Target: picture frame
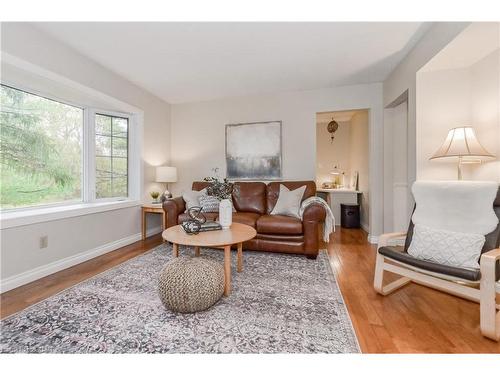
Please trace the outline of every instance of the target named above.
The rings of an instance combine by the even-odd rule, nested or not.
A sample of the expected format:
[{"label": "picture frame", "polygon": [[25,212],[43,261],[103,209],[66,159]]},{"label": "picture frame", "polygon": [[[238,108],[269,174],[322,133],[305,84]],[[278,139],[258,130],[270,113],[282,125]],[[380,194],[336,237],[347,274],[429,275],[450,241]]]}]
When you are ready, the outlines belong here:
[{"label": "picture frame", "polygon": [[254,122],[246,123],[226,124],[225,131],[225,141],[226,175],[229,180],[278,180],[282,179],[282,121],[267,121],[263,122]]},{"label": "picture frame", "polygon": [[350,188],[356,190],[358,190],[359,186],[359,172],[357,171],[353,171],[351,178],[350,184]]}]

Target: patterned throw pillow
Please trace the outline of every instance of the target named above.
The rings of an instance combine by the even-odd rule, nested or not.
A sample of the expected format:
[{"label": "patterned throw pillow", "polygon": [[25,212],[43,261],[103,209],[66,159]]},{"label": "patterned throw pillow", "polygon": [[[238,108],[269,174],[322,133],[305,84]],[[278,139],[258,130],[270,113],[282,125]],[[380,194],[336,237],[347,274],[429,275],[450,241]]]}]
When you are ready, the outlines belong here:
[{"label": "patterned throw pillow", "polygon": [[202,212],[219,212],[219,205],[220,201],[214,196],[205,195],[201,195],[199,198],[199,203],[202,208]]},{"label": "patterned throw pillow", "polygon": [[278,199],[275,206],[270,214],[273,215],[280,215],[291,216],[300,219],[299,211],[304,193],[306,189],[305,185],[291,191],[284,185],[280,184],[280,189]]},{"label": "patterned throw pillow", "polygon": [[478,234],[455,232],[444,230],[437,230],[419,224],[415,225],[411,243],[408,250],[408,254],[416,258],[454,267],[478,269],[479,265],[478,261],[480,257],[482,248],[485,242],[485,236]]}]

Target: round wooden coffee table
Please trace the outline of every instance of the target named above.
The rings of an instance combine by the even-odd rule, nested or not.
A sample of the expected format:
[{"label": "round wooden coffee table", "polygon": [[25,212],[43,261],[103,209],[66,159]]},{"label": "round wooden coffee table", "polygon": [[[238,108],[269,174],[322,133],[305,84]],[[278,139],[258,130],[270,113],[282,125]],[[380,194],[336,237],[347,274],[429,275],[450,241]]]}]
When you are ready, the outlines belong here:
[{"label": "round wooden coffee table", "polygon": [[195,255],[199,256],[201,247],[224,248],[224,266],[225,280],[224,295],[227,296],[231,293],[231,245],[237,244],[237,271],[242,272],[242,243],[256,237],[256,230],[250,226],[238,223],[233,223],[229,229],[204,232],[194,235],[190,235],[185,232],[180,225],[173,226],[162,232],[162,237],[173,244],[173,256],[176,257],[179,255],[179,245],[192,246],[195,248]]}]

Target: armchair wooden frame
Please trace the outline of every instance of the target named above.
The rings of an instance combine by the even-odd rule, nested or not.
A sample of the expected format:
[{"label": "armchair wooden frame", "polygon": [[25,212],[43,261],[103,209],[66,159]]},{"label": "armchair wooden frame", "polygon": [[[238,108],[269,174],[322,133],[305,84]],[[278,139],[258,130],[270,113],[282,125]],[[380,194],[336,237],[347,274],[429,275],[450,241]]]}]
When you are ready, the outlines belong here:
[{"label": "armchair wooden frame", "polygon": [[[500,259],[500,247],[482,254],[480,264],[481,278],[479,282],[475,282],[425,270],[402,263],[384,256],[377,251],[382,247],[389,245],[389,241],[406,238],[406,232],[384,234],[380,236],[377,249],[376,263],[374,281],[374,288],[380,295],[387,295],[408,284],[413,282],[458,296],[476,302],[480,304],[480,326],[481,332],[484,336],[496,341],[500,341],[500,311],[500,305],[496,303],[496,297],[500,292],[500,282],[495,281],[496,271],[496,264]],[[384,285],[384,271],[387,271],[402,276],[396,280]]]}]

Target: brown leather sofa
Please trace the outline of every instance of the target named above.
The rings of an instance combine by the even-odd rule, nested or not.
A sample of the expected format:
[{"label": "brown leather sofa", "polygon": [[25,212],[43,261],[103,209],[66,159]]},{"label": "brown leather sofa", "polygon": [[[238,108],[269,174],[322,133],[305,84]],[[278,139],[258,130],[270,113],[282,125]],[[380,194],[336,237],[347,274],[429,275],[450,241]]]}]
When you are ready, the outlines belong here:
[{"label": "brown leather sofa", "polygon": [[[236,222],[249,225],[255,228],[258,235],[253,239],[244,243],[244,249],[301,254],[313,259],[317,257],[319,248],[319,233],[320,223],[324,222],[326,214],[325,209],[320,205],[314,204],[305,209],[303,220],[287,216],[277,215],[269,215],[278,200],[280,183],[284,185],[291,190],[307,185],[303,196],[303,200],[316,194],[316,186],[314,181],[280,181],[267,184],[260,182],[235,182],[232,195],[233,204],[236,210],[233,214],[233,222]],[[165,200],[162,206],[167,214],[166,228],[179,224],[188,219],[188,215],[185,212],[185,203],[182,197]],[[207,186],[208,182],[193,182],[192,190],[200,191]],[[219,213],[204,213],[208,220],[216,220]]]}]

